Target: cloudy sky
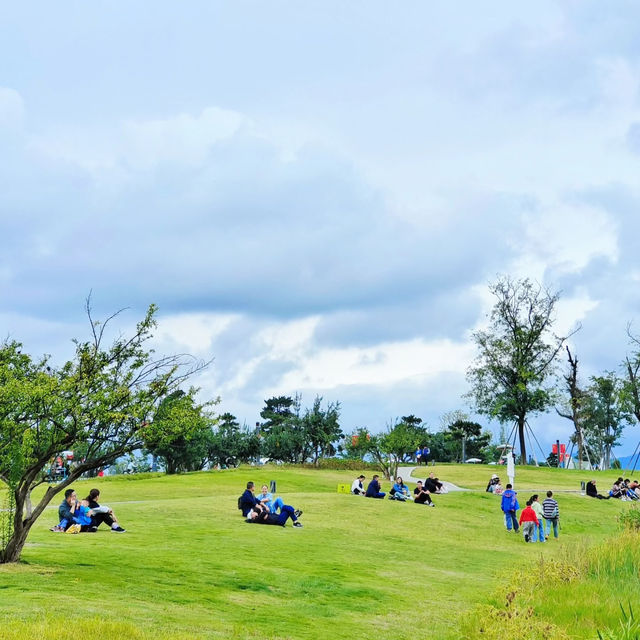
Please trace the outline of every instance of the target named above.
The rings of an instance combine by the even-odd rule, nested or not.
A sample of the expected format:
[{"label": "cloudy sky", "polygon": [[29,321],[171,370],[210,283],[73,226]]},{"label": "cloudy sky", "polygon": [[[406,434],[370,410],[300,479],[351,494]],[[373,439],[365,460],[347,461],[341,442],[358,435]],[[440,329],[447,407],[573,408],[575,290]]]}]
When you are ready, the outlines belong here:
[{"label": "cloudy sky", "polygon": [[[624,328],[632,320],[640,330],[640,266],[636,258],[640,225],[640,7],[635,1],[442,3],[323,0],[319,2],[154,2],[92,1],[5,3],[0,24],[0,331],[57,360],[71,355],[70,337],[87,335],[82,305],[91,290],[97,317],[128,306],[120,327],[133,324],[153,301],[160,309],[156,346],[162,352],[187,351],[216,361],[198,381],[206,396],[221,395],[221,409],[252,425],[266,397],[299,392],[308,406],[316,394],[342,403],[344,429],[366,426],[377,432],[396,416],[414,413],[436,428],[443,412],[464,407],[465,372],[475,354],[469,335],[484,323],[491,304],[486,285],[500,274],[531,278],[563,292],[556,328],[561,332],[579,321],[583,329],[571,339],[585,376],[617,369],[628,348]],[[567,436],[570,424],[550,414],[535,422],[542,443]],[[634,446],[640,433],[630,432],[627,443]]]}]

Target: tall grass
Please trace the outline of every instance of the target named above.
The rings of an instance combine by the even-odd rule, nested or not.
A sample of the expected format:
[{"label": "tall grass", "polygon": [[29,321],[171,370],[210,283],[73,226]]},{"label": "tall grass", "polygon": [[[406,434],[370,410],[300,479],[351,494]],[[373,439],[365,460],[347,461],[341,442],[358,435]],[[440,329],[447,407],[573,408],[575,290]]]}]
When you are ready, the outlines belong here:
[{"label": "tall grass", "polygon": [[623,618],[620,623],[620,600],[636,601],[640,594],[640,533],[624,529],[621,533],[614,533],[605,541],[593,546],[581,543],[565,547],[555,558],[549,559],[541,555],[536,560],[505,574],[505,584],[493,594],[491,604],[478,606],[475,610],[463,616],[463,636],[469,640],[514,638],[551,639],[596,638],[596,629],[604,629],[600,637],[606,640],[628,640],[635,638],[640,628],[631,611],[627,612],[623,609]]}]

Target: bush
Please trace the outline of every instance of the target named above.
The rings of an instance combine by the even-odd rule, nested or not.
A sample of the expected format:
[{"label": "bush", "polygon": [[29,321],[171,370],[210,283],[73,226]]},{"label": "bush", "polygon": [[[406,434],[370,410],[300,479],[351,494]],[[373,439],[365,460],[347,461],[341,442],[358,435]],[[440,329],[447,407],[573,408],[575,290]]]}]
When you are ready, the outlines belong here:
[{"label": "bush", "polygon": [[640,510],[639,505],[635,504],[628,509],[624,511],[618,516],[618,520],[623,529],[636,531],[640,530]]},{"label": "bush", "polygon": [[364,461],[360,459],[328,458],[319,458],[317,464],[309,463],[305,463],[301,466],[304,468],[323,469],[330,470],[350,470],[354,471],[367,470],[380,471],[379,466],[374,463]]}]

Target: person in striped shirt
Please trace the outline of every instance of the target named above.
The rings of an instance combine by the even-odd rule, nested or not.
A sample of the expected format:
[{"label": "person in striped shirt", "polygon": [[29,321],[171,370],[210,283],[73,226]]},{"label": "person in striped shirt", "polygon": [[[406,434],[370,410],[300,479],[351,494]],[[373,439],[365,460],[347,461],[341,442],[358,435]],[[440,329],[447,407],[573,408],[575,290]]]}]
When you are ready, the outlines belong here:
[{"label": "person in striped shirt", "polygon": [[559,507],[557,501],[553,497],[553,492],[549,490],[546,495],[547,497],[542,504],[543,516],[546,523],[546,537],[549,538],[551,525],[553,525],[554,538],[558,539]]}]

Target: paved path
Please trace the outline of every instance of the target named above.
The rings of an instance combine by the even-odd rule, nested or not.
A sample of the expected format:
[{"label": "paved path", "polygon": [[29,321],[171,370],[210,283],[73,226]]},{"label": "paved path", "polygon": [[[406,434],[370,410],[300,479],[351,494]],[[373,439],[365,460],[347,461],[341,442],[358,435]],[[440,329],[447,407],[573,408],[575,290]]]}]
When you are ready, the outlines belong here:
[{"label": "paved path", "polygon": [[[398,467],[398,474],[404,479],[411,479],[412,481],[421,480],[424,482],[428,474],[429,473],[422,473],[423,471],[427,471],[429,467],[419,467],[413,466],[411,467]],[[445,487],[449,492],[462,491],[472,491],[474,490],[459,487],[448,481],[440,480]],[[413,475],[415,471],[418,475]]]}]

